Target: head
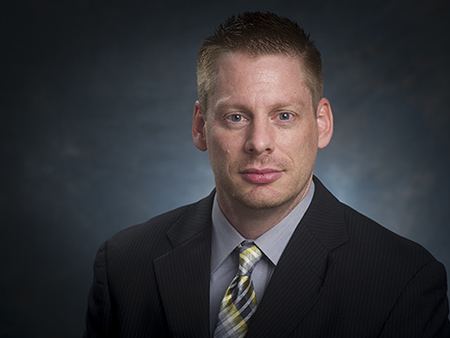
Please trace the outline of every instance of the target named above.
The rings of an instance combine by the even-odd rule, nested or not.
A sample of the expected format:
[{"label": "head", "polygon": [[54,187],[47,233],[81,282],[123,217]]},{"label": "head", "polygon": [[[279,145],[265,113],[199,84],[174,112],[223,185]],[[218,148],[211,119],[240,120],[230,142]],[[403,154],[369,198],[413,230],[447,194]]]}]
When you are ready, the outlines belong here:
[{"label": "head", "polygon": [[[239,208],[248,215],[250,211],[287,211],[301,200],[308,190],[312,179],[317,150],[326,146],[331,138],[333,128],[331,108],[328,101],[321,97],[322,83],[320,55],[303,32],[296,24],[271,14],[254,13],[230,19],[228,23],[220,28],[218,33],[203,44],[199,60],[199,80],[200,100],[195,103],[193,123],[193,140],[198,149],[208,152],[214,174],[219,204],[226,215],[235,214]],[[228,39],[229,31],[233,32]]]},{"label": "head", "polygon": [[311,39],[296,23],[288,19],[271,13],[247,12],[241,15],[230,17],[224,24],[220,25],[214,34],[205,39],[198,53],[197,66],[197,78],[199,101],[205,111],[207,111],[208,97],[215,87],[217,78],[218,65],[223,58],[232,53],[244,53],[256,57],[266,55],[280,54],[296,58],[300,64],[302,69],[303,81],[310,91],[313,106],[315,110],[322,96],[323,88],[322,61],[320,53]]}]

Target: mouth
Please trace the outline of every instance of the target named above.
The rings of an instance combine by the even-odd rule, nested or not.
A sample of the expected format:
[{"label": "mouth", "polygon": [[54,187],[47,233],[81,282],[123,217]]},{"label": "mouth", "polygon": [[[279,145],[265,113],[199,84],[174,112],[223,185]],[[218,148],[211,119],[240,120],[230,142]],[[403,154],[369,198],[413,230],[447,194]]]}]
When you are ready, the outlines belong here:
[{"label": "mouth", "polygon": [[254,184],[268,184],[273,182],[280,178],[283,173],[283,170],[271,169],[272,168],[258,169],[250,168],[242,171],[240,173],[244,178],[247,181]]}]

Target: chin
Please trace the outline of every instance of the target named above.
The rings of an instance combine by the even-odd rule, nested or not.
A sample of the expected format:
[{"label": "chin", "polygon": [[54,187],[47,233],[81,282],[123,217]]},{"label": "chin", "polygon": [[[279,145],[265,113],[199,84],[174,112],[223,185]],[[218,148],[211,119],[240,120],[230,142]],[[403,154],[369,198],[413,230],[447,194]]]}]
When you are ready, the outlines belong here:
[{"label": "chin", "polygon": [[256,196],[253,194],[247,194],[241,198],[241,203],[250,209],[257,210],[265,210],[274,209],[282,206],[293,201],[291,200],[295,199],[295,196],[276,196],[275,192],[272,194],[268,194],[263,194],[266,196]]}]

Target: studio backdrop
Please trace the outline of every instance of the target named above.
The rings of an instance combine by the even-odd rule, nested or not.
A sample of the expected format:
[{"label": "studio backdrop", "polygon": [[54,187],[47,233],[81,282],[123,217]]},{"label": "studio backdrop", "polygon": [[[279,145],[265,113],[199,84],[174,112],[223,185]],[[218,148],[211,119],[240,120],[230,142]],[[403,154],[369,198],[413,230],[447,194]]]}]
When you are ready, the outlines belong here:
[{"label": "studio backdrop", "polygon": [[20,338],[82,337],[88,292],[93,277],[92,266],[96,251],[102,242],[118,231],[181,205],[197,201],[215,187],[207,155],[195,149],[191,135],[191,121],[196,94],[196,55],[202,40],[230,15],[249,10],[272,11],[293,19],[310,32],[323,56],[325,81],[325,96],[330,100],[335,120],[335,132],[330,145],[319,153],[315,173],[338,198],[392,230],[423,245],[450,270],[450,36],[450,2],[434,0],[325,1],[203,1],[178,1],[13,0],[2,2],[0,12],[2,28],[0,126],[0,337]]}]

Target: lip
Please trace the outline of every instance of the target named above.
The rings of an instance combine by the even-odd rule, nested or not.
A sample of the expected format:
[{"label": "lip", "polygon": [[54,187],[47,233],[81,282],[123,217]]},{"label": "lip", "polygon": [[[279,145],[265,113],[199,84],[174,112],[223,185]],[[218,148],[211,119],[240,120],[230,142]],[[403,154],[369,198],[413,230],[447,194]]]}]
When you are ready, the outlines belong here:
[{"label": "lip", "polygon": [[273,182],[280,178],[283,172],[283,171],[275,169],[267,168],[261,169],[249,168],[239,173],[244,177],[244,179],[251,183],[256,184],[268,184]]}]

